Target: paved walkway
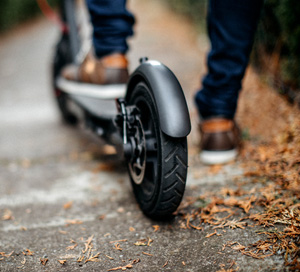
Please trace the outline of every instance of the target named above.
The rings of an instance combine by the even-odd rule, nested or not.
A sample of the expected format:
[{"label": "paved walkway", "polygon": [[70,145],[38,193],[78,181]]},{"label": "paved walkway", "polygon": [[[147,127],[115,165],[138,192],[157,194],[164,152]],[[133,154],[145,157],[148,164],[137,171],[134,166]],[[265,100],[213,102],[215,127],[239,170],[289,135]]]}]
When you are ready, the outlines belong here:
[{"label": "paved walkway", "polygon": [[[169,223],[154,222],[143,216],[135,202],[125,170],[111,148],[98,140],[82,129],[74,129],[62,125],[52,98],[49,76],[49,65],[53,48],[57,35],[55,27],[45,20],[38,20],[0,39],[0,174],[0,271],[105,271],[117,267],[133,267],[132,271],[271,271],[282,271],[284,258],[276,257],[260,260],[244,255],[228,246],[228,242],[253,243],[260,239],[255,229],[227,228],[216,232],[209,224],[203,224],[200,231],[190,226],[182,214]],[[205,36],[196,33],[188,20],[172,13],[158,1],[130,1],[133,10],[137,15],[136,37],[130,41],[132,49],[130,53],[131,71],[135,68],[141,55],[162,61],[174,71],[182,85],[189,105],[193,123],[193,131],[189,138],[190,166],[184,203],[186,207],[180,213],[189,212],[205,202],[202,198],[189,206],[189,200],[200,195],[218,191],[223,187],[237,188],[237,181],[244,181],[243,170],[238,162],[221,168],[211,168],[200,164],[197,157],[197,145],[196,116],[192,100],[193,93],[199,86],[201,77],[205,71],[205,56],[208,46]]]}]

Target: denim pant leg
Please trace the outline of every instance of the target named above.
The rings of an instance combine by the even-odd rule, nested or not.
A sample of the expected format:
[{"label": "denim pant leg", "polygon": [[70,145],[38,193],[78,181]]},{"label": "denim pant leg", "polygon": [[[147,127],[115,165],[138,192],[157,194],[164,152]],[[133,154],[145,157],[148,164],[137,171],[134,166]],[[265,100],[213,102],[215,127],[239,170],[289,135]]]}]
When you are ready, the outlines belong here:
[{"label": "denim pant leg", "polygon": [[126,40],[129,36],[133,35],[133,25],[135,21],[134,17],[126,8],[126,0],[86,0],[87,4],[89,10],[94,31],[93,32],[93,42],[95,50],[96,55],[99,57],[110,54],[115,52],[120,53],[126,53],[128,49],[128,45]]},{"label": "denim pant leg", "polygon": [[208,71],[207,75],[204,77],[202,90],[196,93],[195,100],[200,114],[204,119],[215,116],[220,116],[231,119],[233,118],[237,107],[238,94],[241,88],[241,82],[247,66],[260,13],[263,2],[263,0],[210,0],[208,12],[208,32],[211,43],[211,49],[207,59]]}]

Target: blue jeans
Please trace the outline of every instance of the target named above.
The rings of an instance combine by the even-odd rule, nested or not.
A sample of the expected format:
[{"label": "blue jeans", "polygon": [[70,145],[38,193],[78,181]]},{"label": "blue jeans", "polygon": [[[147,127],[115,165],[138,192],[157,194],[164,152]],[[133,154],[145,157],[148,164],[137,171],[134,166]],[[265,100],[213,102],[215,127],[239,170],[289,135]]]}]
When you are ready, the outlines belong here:
[{"label": "blue jeans", "polygon": [[208,25],[208,32],[211,43],[211,49],[207,59],[208,73],[204,78],[202,84],[202,90],[196,93],[195,99],[197,107],[202,118],[218,117],[223,117],[233,119],[236,111],[237,105],[238,95],[241,88],[241,83],[247,66],[260,13],[263,2],[263,0],[210,0],[207,19]]},{"label": "blue jeans", "polygon": [[[211,49],[207,59],[208,73],[203,80],[203,87],[201,91],[197,92],[195,99],[200,115],[204,118],[219,116],[232,119],[235,113],[237,105],[238,95],[241,88],[241,82],[247,66],[255,32],[263,2],[263,0],[210,0],[209,4],[207,22],[208,20],[208,32],[211,43]],[[92,23],[94,27],[93,39],[96,55],[100,57],[115,52],[126,53],[128,49],[126,39],[133,34],[134,17],[126,8],[126,0],[86,0],[90,12]]]},{"label": "blue jeans", "polygon": [[96,56],[101,57],[116,52],[125,54],[128,49],[128,45],[126,40],[129,36],[133,35],[133,25],[135,21],[134,17],[126,8],[126,0],[86,0],[87,4],[89,10],[94,31],[93,32],[93,42],[95,50]]}]

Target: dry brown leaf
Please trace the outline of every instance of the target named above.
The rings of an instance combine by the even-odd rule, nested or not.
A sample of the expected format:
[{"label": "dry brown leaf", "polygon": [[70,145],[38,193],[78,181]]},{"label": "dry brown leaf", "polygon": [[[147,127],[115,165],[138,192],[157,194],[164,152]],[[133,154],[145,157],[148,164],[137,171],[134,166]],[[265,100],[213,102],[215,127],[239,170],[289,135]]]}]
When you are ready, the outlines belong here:
[{"label": "dry brown leaf", "polygon": [[71,220],[67,219],[66,221],[65,219],[66,225],[66,226],[73,225],[81,224],[84,222],[82,221],[77,219]]},{"label": "dry brown leaf", "polygon": [[7,258],[11,257],[14,252],[13,250],[12,252],[11,252],[8,254],[7,254],[4,252],[0,252],[0,256],[6,257]]},{"label": "dry brown leaf", "polygon": [[24,253],[24,250],[23,253],[22,251],[23,255],[28,256],[33,256],[34,254],[34,252],[28,249],[26,249]]},{"label": "dry brown leaf", "polygon": [[107,215],[101,215],[97,218],[100,220],[104,220],[106,216]]},{"label": "dry brown leaf", "polygon": [[11,210],[7,209],[4,211],[4,215],[2,216],[2,220],[6,221],[9,220],[13,220],[14,218]]},{"label": "dry brown leaf", "polygon": [[208,234],[204,237],[208,238],[212,237],[212,236],[217,234],[217,231],[215,230],[216,231],[210,234]]},{"label": "dry brown leaf", "polygon": [[134,245],[139,246],[149,246],[151,242],[152,242],[154,241],[149,238],[145,239],[139,239],[136,243],[135,241]]},{"label": "dry brown leaf", "polygon": [[115,271],[120,270],[125,271],[125,270],[133,268],[133,264],[134,265],[140,262],[140,259],[135,259],[137,260],[134,260],[130,263],[124,266],[121,266],[110,269],[107,271]]},{"label": "dry brown leaf", "polygon": [[85,256],[80,256],[77,260],[77,262],[82,262],[84,260]]},{"label": "dry brown leaf", "polygon": [[238,245],[231,246],[232,249],[240,251],[240,250],[244,250],[246,247],[238,243],[236,244]]},{"label": "dry brown leaf", "polygon": [[161,267],[163,268],[167,266],[168,262],[167,260],[164,265]]},{"label": "dry brown leaf", "polygon": [[124,207],[119,207],[117,210],[118,213],[124,213],[125,211]]},{"label": "dry brown leaf", "polygon": [[228,226],[229,228],[234,229],[238,228],[245,229],[245,226],[247,226],[247,223],[245,222],[241,222],[235,219],[234,219],[230,221],[228,221],[226,222],[224,226],[224,227]]},{"label": "dry brown leaf", "polygon": [[242,208],[243,210],[244,208],[245,213],[248,213],[252,206],[252,201],[253,203],[256,199],[256,197],[252,195],[250,198],[251,199],[245,200],[239,200],[237,204],[238,204],[238,206]]},{"label": "dry brown leaf", "polygon": [[73,250],[78,246],[77,242],[76,244],[66,247],[66,250]]},{"label": "dry brown leaf", "polygon": [[157,232],[160,228],[160,226],[158,225],[153,225],[152,227],[154,228],[154,232]]},{"label": "dry brown leaf", "polygon": [[141,253],[148,256],[154,256],[152,254],[144,252]]},{"label": "dry brown leaf", "polygon": [[117,243],[114,245],[114,249],[117,250],[122,251],[122,248],[121,248],[119,243]]},{"label": "dry brown leaf", "polygon": [[104,255],[111,260],[113,260],[115,259],[107,255]]},{"label": "dry brown leaf", "polygon": [[64,210],[65,209],[66,210],[71,208],[73,204],[73,201],[70,201],[66,203],[63,205]]},{"label": "dry brown leaf", "polygon": [[150,246],[153,241],[149,236],[148,239],[147,246]]},{"label": "dry brown leaf", "polygon": [[48,258],[40,258],[40,260],[41,264],[45,266],[47,263],[48,262]]},{"label": "dry brown leaf", "polygon": [[85,260],[85,263],[90,262],[98,262],[99,261],[98,258],[100,254],[100,252],[98,252],[98,253],[93,256],[92,256]]},{"label": "dry brown leaf", "polygon": [[58,260],[58,262],[62,265],[63,265],[68,261],[66,260]]},{"label": "dry brown leaf", "polygon": [[140,241],[138,241],[133,244],[136,246],[146,246],[147,245],[146,242]]},{"label": "dry brown leaf", "polygon": [[84,255],[88,250],[92,248],[92,243],[91,245],[94,235],[91,236],[86,240],[85,247],[84,251],[83,249],[82,252]]}]

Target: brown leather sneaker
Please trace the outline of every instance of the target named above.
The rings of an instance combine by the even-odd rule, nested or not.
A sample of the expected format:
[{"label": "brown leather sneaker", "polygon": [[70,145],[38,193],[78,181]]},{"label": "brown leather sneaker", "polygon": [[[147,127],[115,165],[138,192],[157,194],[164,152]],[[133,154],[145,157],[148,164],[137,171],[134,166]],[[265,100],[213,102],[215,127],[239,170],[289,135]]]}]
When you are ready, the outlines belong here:
[{"label": "brown leather sneaker", "polygon": [[125,56],[121,54],[117,53],[112,54],[99,59],[95,58],[90,51],[80,66],[72,65],[67,66],[62,72],[62,75],[65,79],[73,81],[77,81],[85,83],[89,83],[102,85],[107,84],[119,84],[126,83],[128,79],[128,72],[127,65],[128,67],[128,62]]},{"label": "brown leather sneaker", "polygon": [[235,159],[238,153],[238,148],[240,139],[239,130],[237,126],[233,120],[221,118],[212,118],[202,122],[200,125],[201,141],[201,147],[200,158],[203,163],[212,165],[213,164],[222,164],[226,163]]},{"label": "brown leather sneaker", "polygon": [[112,99],[120,97],[124,97],[126,90],[126,84],[129,78],[128,67],[128,62],[124,54],[116,53],[103,57],[99,59],[95,58],[92,52],[89,52],[82,63],[79,65],[69,65],[65,67],[57,81],[57,85],[60,89],[69,93],[80,95],[96,97],[104,99]]}]

